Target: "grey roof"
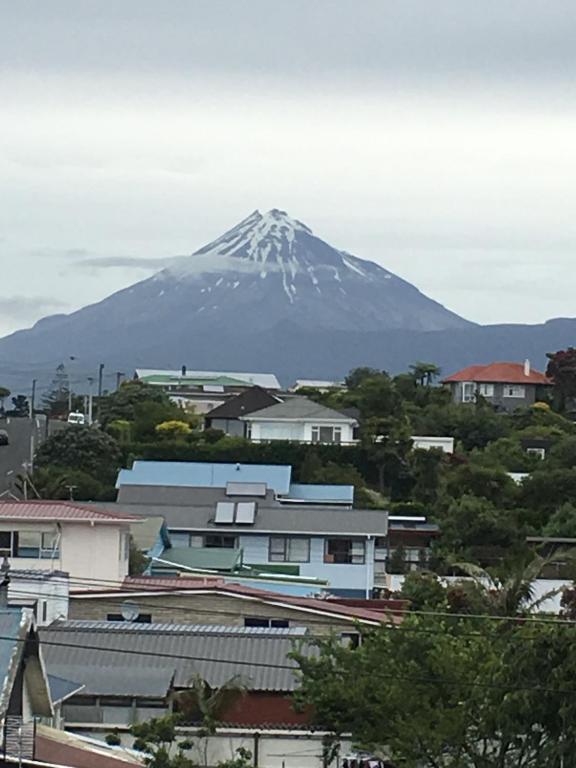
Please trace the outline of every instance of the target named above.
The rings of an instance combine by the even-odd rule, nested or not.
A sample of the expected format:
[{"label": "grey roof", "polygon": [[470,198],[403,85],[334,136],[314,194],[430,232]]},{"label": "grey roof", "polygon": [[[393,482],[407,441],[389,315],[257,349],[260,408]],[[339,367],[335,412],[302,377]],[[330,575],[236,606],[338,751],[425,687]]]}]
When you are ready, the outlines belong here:
[{"label": "grey roof", "polygon": [[41,630],[45,658],[50,673],[77,679],[85,683],[87,694],[139,696],[165,696],[173,680],[174,687],[186,687],[195,675],[200,675],[210,686],[217,687],[239,675],[248,688],[253,690],[288,691],[295,689],[294,663],[286,657],[293,647],[293,641],[306,635],[303,629],[247,629],[240,627],[223,627],[190,625],[138,624],[132,625],[110,622],[69,621],[56,623]]},{"label": "grey roof", "polygon": [[48,680],[51,700],[53,704],[59,703],[80,692],[84,687],[83,683],[79,683],[54,675],[48,675]]},{"label": "grey roof", "polygon": [[241,420],[251,421],[258,420],[274,421],[279,420],[302,420],[338,422],[353,424],[357,423],[355,419],[306,398],[298,397],[291,397],[282,402],[244,416],[240,416]]},{"label": "grey roof", "polygon": [[[126,485],[119,488],[117,500],[119,506],[132,504],[164,506],[193,506],[214,505],[219,501],[226,498],[222,488],[201,488],[169,486]],[[273,502],[275,498],[274,492],[268,489],[266,497],[268,501]],[[261,497],[255,496],[253,497],[243,497],[243,500],[261,500]]]},{"label": "grey roof", "polygon": [[298,533],[314,535],[330,534],[364,536],[368,535],[383,536],[387,535],[387,512],[380,510],[370,510],[348,509],[340,507],[310,506],[290,506],[267,500],[258,500],[254,525],[214,524],[216,502],[204,505],[119,504],[114,505],[120,512],[143,516],[162,515],[169,529],[195,530],[200,531],[246,533],[256,532],[265,533]]}]

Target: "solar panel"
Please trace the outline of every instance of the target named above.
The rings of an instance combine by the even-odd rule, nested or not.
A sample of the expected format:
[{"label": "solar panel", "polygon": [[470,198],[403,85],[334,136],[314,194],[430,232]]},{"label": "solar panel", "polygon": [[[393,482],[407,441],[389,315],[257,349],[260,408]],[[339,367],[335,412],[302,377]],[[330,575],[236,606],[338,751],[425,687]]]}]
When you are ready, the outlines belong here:
[{"label": "solar panel", "polygon": [[236,524],[254,524],[255,520],[256,506],[256,502],[239,502],[236,506]]},{"label": "solar panel", "polygon": [[265,497],[267,490],[267,483],[229,482],[228,482],[226,486],[226,496],[248,496]]},{"label": "solar panel", "polygon": [[216,506],[216,514],[214,522],[217,524],[234,524],[234,514],[235,504],[231,502],[218,502]]}]

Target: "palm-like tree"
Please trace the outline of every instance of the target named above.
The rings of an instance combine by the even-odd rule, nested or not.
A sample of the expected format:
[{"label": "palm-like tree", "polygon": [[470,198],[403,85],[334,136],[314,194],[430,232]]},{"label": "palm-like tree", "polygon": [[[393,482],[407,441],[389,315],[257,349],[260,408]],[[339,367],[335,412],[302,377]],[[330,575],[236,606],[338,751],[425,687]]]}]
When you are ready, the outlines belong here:
[{"label": "palm-like tree", "polygon": [[182,714],[185,721],[199,723],[207,736],[214,733],[223,716],[236,701],[246,693],[246,685],[240,676],[234,676],[217,688],[213,688],[198,674],[192,677],[188,684],[188,688],[175,694],[174,701],[178,711]]},{"label": "palm-like tree", "polygon": [[526,615],[533,612],[547,601],[563,591],[563,587],[552,589],[539,596],[536,593],[536,580],[540,578],[549,566],[575,561],[575,556],[571,551],[559,550],[546,557],[536,553],[531,559],[512,563],[502,569],[484,569],[472,563],[454,563],[456,568],[472,579],[485,599],[487,610],[491,615],[504,616]]}]

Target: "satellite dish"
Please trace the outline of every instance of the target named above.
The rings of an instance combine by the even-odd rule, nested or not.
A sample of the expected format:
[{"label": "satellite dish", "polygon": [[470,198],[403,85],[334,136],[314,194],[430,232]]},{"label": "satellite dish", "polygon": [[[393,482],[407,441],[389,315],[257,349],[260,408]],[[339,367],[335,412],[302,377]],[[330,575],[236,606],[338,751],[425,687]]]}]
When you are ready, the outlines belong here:
[{"label": "satellite dish", "polygon": [[136,603],[129,601],[124,601],[121,606],[121,614],[123,618],[126,622],[132,622],[136,621],[140,613],[139,607]]}]

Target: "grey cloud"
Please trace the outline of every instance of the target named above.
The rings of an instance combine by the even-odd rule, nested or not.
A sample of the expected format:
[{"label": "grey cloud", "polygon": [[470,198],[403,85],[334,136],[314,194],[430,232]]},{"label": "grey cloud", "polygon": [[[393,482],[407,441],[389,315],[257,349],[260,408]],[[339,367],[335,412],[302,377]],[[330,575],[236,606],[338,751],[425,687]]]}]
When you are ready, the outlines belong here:
[{"label": "grey cloud", "polygon": [[77,262],[75,266],[79,268],[104,269],[113,268],[129,268],[151,270],[155,270],[164,268],[173,262],[175,259],[159,258],[152,258],[125,256],[114,256],[112,257],[102,257],[84,258]]},{"label": "grey cloud", "polygon": [[268,0],[250,0],[249,4],[230,0],[171,0],[169,13],[159,0],[125,0],[121,3],[103,3],[98,0],[52,0],[22,0],[4,5],[0,50],[6,62],[19,69],[107,71],[136,70],[141,74],[178,71],[188,79],[203,73],[249,73],[260,75],[305,76],[322,73],[332,78],[359,72],[385,77],[403,75],[426,80],[439,75],[467,79],[476,74],[483,79],[497,75],[516,80],[524,76],[570,78],[573,67],[573,51],[576,22],[576,7],[572,0],[443,0],[434,3],[429,0],[293,0],[289,3],[272,3]]}]

